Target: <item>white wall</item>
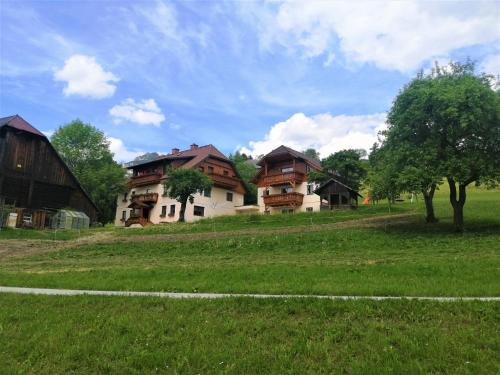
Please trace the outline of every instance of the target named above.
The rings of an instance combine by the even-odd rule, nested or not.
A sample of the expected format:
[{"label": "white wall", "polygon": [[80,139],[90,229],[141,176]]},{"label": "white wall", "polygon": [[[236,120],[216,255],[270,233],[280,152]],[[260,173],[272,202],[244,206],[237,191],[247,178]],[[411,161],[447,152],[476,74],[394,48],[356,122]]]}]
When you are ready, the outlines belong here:
[{"label": "white wall", "polygon": [[[235,207],[243,205],[244,194],[243,194],[217,187],[213,187],[211,191],[211,197],[206,197],[197,193],[194,197],[194,204],[188,203],[186,208],[185,217],[185,221],[194,221],[205,218],[226,215],[232,215],[236,214]],[[173,199],[163,196],[163,184],[157,184],[155,185],[140,187],[130,190],[127,197],[127,202],[123,202],[123,193],[117,197],[117,207],[115,221],[115,226],[123,226],[126,224],[121,221],[122,211],[126,210],[126,219],[130,218],[130,208],[126,207],[131,203],[131,191],[135,191],[135,194],[145,194],[149,188],[149,193],[158,193],[158,200],[151,210],[150,215],[150,221],[155,224],[173,222],[179,221],[180,203]],[[193,213],[195,205],[204,207],[204,217],[196,216]],[[168,216],[171,204],[175,204],[175,216]],[[233,201],[227,201],[226,196],[227,192],[232,192],[233,196]],[[161,217],[162,206],[166,206],[166,217]]]},{"label": "white wall", "polygon": [[[298,184],[294,187],[292,187],[292,191],[304,194],[303,203],[302,205],[295,208],[294,212],[306,212],[308,207],[312,207],[314,212],[320,211],[320,196],[315,194],[307,195],[307,181],[302,183]],[[265,210],[265,205],[263,199],[265,188],[259,186],[258,191],[258,199],[257,203],[259,206],[259,210],[262,214]],[[282,186],[273,186],[269,189],[271,194],[280,194]],[[271,214],[277,213],[281,213],[284,207],[269,207]]]}]

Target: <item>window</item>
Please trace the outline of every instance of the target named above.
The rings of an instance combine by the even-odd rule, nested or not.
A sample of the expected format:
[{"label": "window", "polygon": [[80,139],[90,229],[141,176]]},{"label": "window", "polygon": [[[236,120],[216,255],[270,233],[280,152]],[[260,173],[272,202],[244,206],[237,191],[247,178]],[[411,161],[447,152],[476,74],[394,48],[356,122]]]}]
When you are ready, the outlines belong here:
[{"label": "window", "polygon": [[164,217],[166,216],[167,206],[162,206],[161,211],[161,215],[159,216]]},{"label": "window", "polygon": [[208,166],[208,173],[214,173],[214,168],[212,166]]},{"label": "window", "polygon": [[23,224],[30,225],[32,224],[32,214],[30,213],[24,213],[23,216]]},{"label": "window", "polygon": [[150,188],[147,188],[145,193],[147,194],[150,193],[151,189],[150,191]]},{"label": "window", "polygon": [[311,169],[310,165],[306,165],[306,173],[308,173],[312,171],[312,167]]},{"label": "window", "polygon": [[224,176],[229,176],[229,172],[226,170],[224,170],[223,173]]},{"label": "window", "polygon": [[271,190],[267,189],[264,191],[264,195],[266,196],[270,195],[270,191]]},{"label": "window", "polygon": [[134,209],[131,209],[130,211],[130,215],[131,217],[134,216]]},{"label": "window", "polygon": [[125,221],[126,219],[126,211],[124,210],[123,212],[122,210],[122,214],[121,221]]},{"label": "window", "polygon": [[170,205],[170,207],[169,216],[171,217],[175,216],[175,206],[176,208],[175,204],[174,204]]},{"label": "window", "polygon": [[308,212],[313,212],[313,207],[307,207],[306,210]]},{"label": "window", "polygon": [[227,192],[226,195],[226,200],[232,202],[233,200],[233,193],[231,192]]},{"label": "window", "polygon": [[127,202],[127,198],[128,194],[126,191],[123,195],[123,199],[122,200],[123,202]]},{"label": "window", "polygon": [[204,172],[204,167],[202,166],[200,166],[199,169],[201,172]]},{"label": "window", "polygon": [[281,193],[283,194],[290,193],[294,190],[292,190],[292,187],[291,187],[287,186],[289,187],[282,187],[281,189]]},{"label": "window", "polygon": [[293,172],[294,168],[293,170],[293,167],[284,167],[286,168],[282,168],[281,171],[282,173],[286,173]]},{"label": "window", "polygon": [[211,197],[211,189],[207,189],[203,191],[203,195],[206,197]]},{"label": "window", "polygon": [[285,214],[290,214],[294,212],[294,209],[290,208],[285,208],[287,209],[282,209],[282,213]]},{"label": "window", "polygon": [[200,206],[194,206],[194,210],[193,212],[194,216],[199,216],[203,217],[204,215],[204,207]]},{"label": "window", "polygon": [[307,195],[313,195],[314,193],[314,184],[312,183],[308,183],[307,186]]},{"label": "window", "polygon": [[135,191],[132,191],[131,194],[132,198],[136,195]]}]

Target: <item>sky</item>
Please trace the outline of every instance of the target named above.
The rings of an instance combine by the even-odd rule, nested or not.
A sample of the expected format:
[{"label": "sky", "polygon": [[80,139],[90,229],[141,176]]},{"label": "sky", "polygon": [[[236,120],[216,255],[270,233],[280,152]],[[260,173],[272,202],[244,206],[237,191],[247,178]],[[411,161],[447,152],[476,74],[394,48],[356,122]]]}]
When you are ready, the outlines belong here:
[{"label": "sky", "polygon": [[193,143],[214,145],[227,155],[238,150],[258,157],[283,144],[300,151],[310,147],[317,149],[323,157],[345,148],[370,148],[377,139],[377,133],[385,127],[385,118],[396,95],[420,70],[430,71],[435,62],[464,61],[469,58],[476,62],[478,71],[500,75],[500,1],[310,1],[306,2],[196,1],[0,1],[0,117],[17,114],[48,135],[66,123],[78,118],[99,128],[109,138],[116,161],[128,161],[145,152],[169,153],[172,148],[186,149]]}]

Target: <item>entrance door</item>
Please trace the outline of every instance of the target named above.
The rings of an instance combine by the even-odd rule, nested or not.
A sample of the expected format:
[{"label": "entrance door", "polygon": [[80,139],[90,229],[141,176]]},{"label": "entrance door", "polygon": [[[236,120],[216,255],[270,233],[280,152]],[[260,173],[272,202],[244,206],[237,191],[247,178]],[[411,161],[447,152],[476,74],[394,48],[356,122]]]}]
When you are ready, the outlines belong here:
[{"label": "entrance door", "polygon": [[148,220],[149,220],[150,209],[148,208],[143,208],[142,211],[142,217]]},{"label": "entrance door", "polygon": [[330,199],[331,205],[334,206],[338,206],[340,203],[339,198],[339,194],[331,194]]}]

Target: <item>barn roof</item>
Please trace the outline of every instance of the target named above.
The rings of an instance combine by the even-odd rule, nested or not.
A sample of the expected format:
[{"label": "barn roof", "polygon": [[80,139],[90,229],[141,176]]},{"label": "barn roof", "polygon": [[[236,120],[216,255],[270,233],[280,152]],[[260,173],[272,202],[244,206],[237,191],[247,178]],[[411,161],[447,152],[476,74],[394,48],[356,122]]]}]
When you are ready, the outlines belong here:
[{"label": "barn roof", "polygon": [[70,175],[74,180],[76,184],[94,207],[98,212],[99,210],[97,206],[88,193],[81,185],[79,181],[55,149],[47,137],[41,132],[30,124],[20,116],[17,113],[16,115],[0,118],[0,129],[4,127],[8,127],[12,128],[32,134],[38,136],[42,137],[48,144]]},{"label": "barn roof", "polygon": [[45,135],[35,128],[21,117],[16,114],[16,115],[0,118],[0,128],[7,126],[36,135],[43,137],[45,137]]}]

